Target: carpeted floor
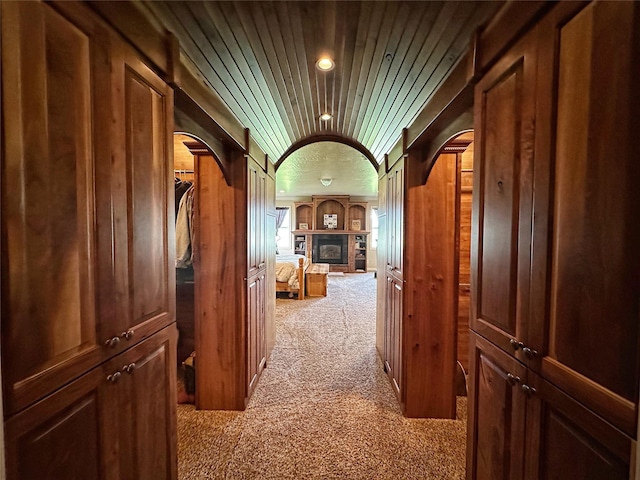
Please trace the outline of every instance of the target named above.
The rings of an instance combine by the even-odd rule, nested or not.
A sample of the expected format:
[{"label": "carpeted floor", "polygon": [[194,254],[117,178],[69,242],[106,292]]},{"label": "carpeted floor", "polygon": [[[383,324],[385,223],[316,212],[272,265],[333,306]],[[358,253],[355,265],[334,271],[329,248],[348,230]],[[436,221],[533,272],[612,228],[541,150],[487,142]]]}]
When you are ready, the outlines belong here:
[{"label": "carpeted floor", "polygon": [[375,280],[372,274],[349,274],[329,277],[328,296],[303,300],[277,299],[277,341],[271,359],[245,412],[216,412],[196,411],[192,406],[178,405],[179,475],[180,480],[196,479],[463,479],[465,471],[466,398],[458,398],[458,420],[409,419],[403,418],[375,349]]}]

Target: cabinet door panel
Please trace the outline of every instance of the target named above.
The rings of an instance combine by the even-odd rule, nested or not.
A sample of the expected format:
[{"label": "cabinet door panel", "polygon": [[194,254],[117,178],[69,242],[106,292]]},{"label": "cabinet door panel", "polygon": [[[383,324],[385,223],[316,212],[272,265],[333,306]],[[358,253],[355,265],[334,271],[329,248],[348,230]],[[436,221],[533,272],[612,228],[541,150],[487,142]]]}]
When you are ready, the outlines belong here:
[{"label": "cabinet door panel", "polygon": [[266,174],[252,159],[248,160],[248,181],[247,203],[248,207],[247,211],[248,219],[248,275],[250,276],[266,266]]},{"label": "cabinet door panel", "polygon": [[248,281],[248,295],[247,340],[247,398],[250,397],[257,384],[260,374],[266,363],[265,322],[265,289],[266,281],[264,273]]},{"label": "cabinet door panel", "polygon": [[118,406],[121,474],[119,478],[134,480],[142,479],[155,480],[176,478],[176,441],[175,437],[176,409],[176,331],[173,325],[166,328],[110,361],[106,370],[112,373],[120,372],[121,376],[114,389],[118,396]]},{"label": "cabinet door panel", "polygon": [[134,54],[123,46],[121,69],[116,71],[117,82],[121,82],[125,101],[122,121],[124,126],[123,143],[126,148],[116,160],[123,179],[117,186],[119,196],[115,221],[119,249],[118,266],[119,296],[126,309],[121,313],[119,325],[112,334],[116,335],[133,328],[134,334],[133,340],[143,338],[171,322],[175,316],[175,295],[169,293],[175,284],[175,253],[170,251],[175,233],[173,211],[172,174],[170,170],[172,146],[170,132],[173,99],[171,91],[166,84],[137,58]]},{"label": "cabinet door panel", "polygon": [[480,480],[521,479],[524,449],[525,417],[525,406],[526,398],[520,390],[520,385],[526,381],[526,367],[472,331],[470,341],[471,345],[470,374],[472,381],[469,392],[470,407],[468,421],[468,433],[467,478]]},{"label": "cabinet door panel", "polygon": [[[113,319],[113,301],[109,270],[111,250],[109,171],[110,161],[108,122],[104,113],[110,111],[108,31],[89,17],[67,16],[40,2],[15,2],[2,5],[3,115],[8,121],[3,124],[4,134],[2,206],[3,255],[2,260],[2,344],[5,415],[17,411],[99,363],[108,354],[102,346],[100,324]],[[97,223],[103,227],[99,234],[94,230]],[[94,184],[94,178],[105,180]]]},{"label": "cabinet door panel", "polygon": [[89,373],[48,397],[9,419],[5,424],[6,465],[8,478],[18,480],[45,479],[92,479],[115,478],[107,468],[113,468],[113,464],[107,461],[105,453],[114,450],[114,437],[110,438],[102,428],[108,415],[108,409],[105,403],[105,393],[109,388],[102,370],[98,368]]},{"label": "cabinet door panel", "polygon": [[531,336],[535,349],[543,352],[542,365],[534,365],[549,379],[632,435],[636,433],[637,413],[638,344],[640,309],[640,225],[637,220],[640,203],[636,183],[640,173],[635,138],[638,122],[632,99],[638,91],[637,64],[638,39],[634,31],[640,16],[636,2],[595,2],[577,13],[569,6],[556,9],[540,27],[540,53],[544,67],[539,84],[544,93],[540,113],[553,119],[540,131],[539,166],[536,173],[536,211],[550,212],[536,217],[534,236],[533,277],[542,279],[533,289],[532,306],[536,330]]},{"label": "cabinet door panel", "polygon": [[531,229],[531,171],[535,98],[535,45],[531,34],[519,41],[511,50],[478,84],[475,91],[475,134],[474,183],[472,243],[472,328],[488,338],[501,347],[510,350],[509,340],[515,337],[520,341],[526,340],[525,328],[528,303],[530,235]]},{"label": "cabinet door panel", "polygon": [[532,480],[565,478],[569,476],[576,479],[629,479],[629,465],[632,449],[632,439],[567,395],[531,372],[528,383],[536,389],[536,393],[528,400],[527,411],[527,448],[525,477]]},{"label": "cabinet door panel", "polygon": [[384,343],[385,355],[385,368],[390,379],[394,390],[400,402],[402,403],[403,388],[402,367],[402,297],[403,291],[401,282],[391,277],[387,277],[386,300],[385,337]]}]

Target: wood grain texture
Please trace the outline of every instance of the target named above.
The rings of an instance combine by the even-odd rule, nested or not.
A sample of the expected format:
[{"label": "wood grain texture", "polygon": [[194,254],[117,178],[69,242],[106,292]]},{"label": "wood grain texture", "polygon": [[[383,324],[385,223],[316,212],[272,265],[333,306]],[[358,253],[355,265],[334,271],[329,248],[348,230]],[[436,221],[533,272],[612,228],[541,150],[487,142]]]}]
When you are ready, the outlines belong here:
[{"label": "wood grain texture", "polygon": [[[196,347],[198,358],[198,369],[196,395],[196,406],[200,409],[244,409],[246,354],[245,331],[245,279],[248,252],[246,243],[227,240],[245,237],[247,212],[245,182],[244,156],[238,152],[234,164],[232,186],[228,185],[212,155],[196,157],[197,179],[197,209],[195,217],[196,227],[199,236],[197,262],[195,266],[196,302]],[[227,289],[241,293],[230,296],[226,294]]]},{"label": "wood grain texture", "polygon": [[160,478],[173,479],[177,477],[176,406],[176,377],[175,372],[177,363],[176,350],[177,331],[174,324],[157,333],[111,361],[105,367],[105,375],[121,372],[120,380],[110,385],[112,395],[117,395],[117,407],[119,446],[120,478]]},{"label": "wood grain texture", "polygon": [[491,70],[476,86],[475,107],[475,131],[472,244],[472,304],[471,327],[506,350],[513,350],[508,341],[514,336],[520,342],[525,335],[524,326],[528,317],[528,301],[531,225],[533,138],[535,86],[535,46],[533,33],[522,38]]},{"label": "wood grain texture", "polygon": [[558,388],[533,373],[529,373],[528,382],[537,391],[527,402],[527,444],[524,479],[552,478],[562,476],[569,464],[574,465],[572,474],[577,478],[602,478],[621,479],[628,478],[634,445],[633,440]]},{"label": "wood grain texture", "polygon": [[456,331],[458,275],[455,267],[457,263],[456,226],[456,202],[457,154],[442,154],[431,171],[426,185],[419,184],[415,170],[420,168],[421,158],[417,155],[410,153],[407,162],[406,223],[404,253],[406,260],[404,275],[405,284],[404,295],[403,330],[405,376],[405,415],[411,417],[455,418],[455,402],[454,385],[456,354]]},{"label": "wood grain texture", "polygon": [[457,330],[457,358],[467,373],[469,368],[469,341],[470,293],[470,262],[472,195],[473,175],[473,156],[474,146],[472,142],[460,156],[460,174],[458,188],[459,196],[458,247],[458,270],[459,274]]},{"label": "wood grain texture", "polygon": [[[516,479],[523,478],[523,462],[525,439],[525,409],[526,397],[520,390],[520,385],[527,381],[526,370],[522,364],[472,331],[470,341],[471,347],[470,374],[474,381],[470,384],[469,397],[470,406],[468,420],[468,433],[467,478],[471,480]],[[509,374],[513,376],[514,380],[510,380]]]},{"label": "wood grain texture", "polygon": [[[330,132],[357,140],[380,161],[397,140],[399,131],[411,122],[447,76],[465,50],[475,29],[498,10],[499,2],[471,2],[453,3],[397,1],[373,2],[268,2],[147,2],[137,5],[138,10],[144,12],[156,23],[170,30],[180,43],[186,66],[226,104],[240,122],[249,128],[262,149],[274,160],[280,159],[290,145],[308,137]],[[317,71],[315,63],[322,54],[328,54],[335,60],[335,68],[328,72]],[[334,116],[325,123],[318,118],[325,111]]]},{"label": "wood grain texture", "polygon": [[[541,361],[533,365],[543,376],[581,401],[630,435],[636,435],[638,392],[638,312],[640,257],[635,246],[640,239],[640,229],[633,219],[640,204],[633,182],[640,170],[635,159],[635,127],[639,124],[633,109],[638,107],[637,65],[634,59],[640,44],[632,26],[640,14],[635,4],[605,4],[576,5],[555,9],[540,27],[540,53],[539,88],[545,93],[540,106],[541,114],[554,122],[543,122],[538,129],[535,208],[538,214],[534,225],[533,274],[538,280],[532,290],[532,312],[531,343],[542,352]],[[615,33],[600,41],[600,34],[615,24]],[[617,52],[615,61],[607,54],[612,48]],[[590,60],[575,62],[576,53]]]}]

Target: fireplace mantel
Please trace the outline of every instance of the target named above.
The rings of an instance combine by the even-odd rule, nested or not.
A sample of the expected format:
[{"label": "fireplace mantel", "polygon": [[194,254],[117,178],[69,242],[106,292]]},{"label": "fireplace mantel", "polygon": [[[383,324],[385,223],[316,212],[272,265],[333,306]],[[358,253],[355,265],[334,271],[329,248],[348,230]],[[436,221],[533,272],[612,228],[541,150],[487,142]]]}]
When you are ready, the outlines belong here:
[{"label": "fireplace mantel", "polygon": [[364,231],[344,230],[328,229],[323,230],[293,230],[292,233],[298,235],[331,234],[347,234],[368,235],[371,231]]}]

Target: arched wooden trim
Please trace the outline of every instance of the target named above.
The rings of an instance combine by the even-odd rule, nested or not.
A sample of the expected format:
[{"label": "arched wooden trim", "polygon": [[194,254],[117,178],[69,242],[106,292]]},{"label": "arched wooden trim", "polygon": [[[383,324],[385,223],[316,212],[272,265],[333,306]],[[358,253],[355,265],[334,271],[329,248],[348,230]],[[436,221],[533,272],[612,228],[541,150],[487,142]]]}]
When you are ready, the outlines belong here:
[{"label": "arched wooden trim", "polygon": [[[230,174],[225,164],[212,148],[202,139],[190,132],[184,131],[174,131],[174,135],[184,135],[189,137],[194,140],[191,142],[183,142],[187,148],[188,148],[192,155],[208,155],[212,156],[218,165],[222,172],[228,186],[232,186]],[[219,148],[224,148],[221,143]]]},{"label": "arched wooden trim", "polygon": [[363,145],[359,142],[349,137],[335,134],[324,133],[310,136],[302,139],[291,145],[278,160],[275,164],[276,172],[279,167],[287,158],[290,155],[297,150],[310,144],[324,141],[341,143],[357,150],[367,158],[377,173],[379,165],[372,153]]},{"label": "arched wooden trim", "polygon": [[445,152],[445,148],[449,148],[449,153],[454,153],[456,149],[466,149],[471,142],[463,142],[465,141],[456,142],[455,139],[466,133],[473,132],[472,124],[467,124],[467,120],[464,120],[464,116],[459,118],[460,122],[454,122],[452,126],[441,133],[441,134],[434,138],[433,142],[425,146],[423,152],[423,158],[424,166],[422,184],[426,183],[431,170],[440,154]]}]

